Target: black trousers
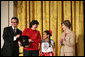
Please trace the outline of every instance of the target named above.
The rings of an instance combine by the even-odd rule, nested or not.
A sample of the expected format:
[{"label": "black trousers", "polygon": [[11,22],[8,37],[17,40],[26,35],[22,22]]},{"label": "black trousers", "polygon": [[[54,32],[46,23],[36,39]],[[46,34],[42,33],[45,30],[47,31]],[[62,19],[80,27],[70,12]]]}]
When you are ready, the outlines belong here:
[{"label": "black trousers", "polygon": [[39,50],[29,51],[31,50],[23,50],[23,56],[38,56],[39,54]]},{"label": "black trousers", "polygon": [[3,48],[1,50],[1,55],[4,56],[19,56],[19,48],[18,44],[11,44],[13,45],[4,44]]},{"label": "black trousers", "polygon": [[9,49],[11,50],[3,49],[5,50],[1,49],[1,56],[19,56],[19,49],[17,48],[13,49]]}]

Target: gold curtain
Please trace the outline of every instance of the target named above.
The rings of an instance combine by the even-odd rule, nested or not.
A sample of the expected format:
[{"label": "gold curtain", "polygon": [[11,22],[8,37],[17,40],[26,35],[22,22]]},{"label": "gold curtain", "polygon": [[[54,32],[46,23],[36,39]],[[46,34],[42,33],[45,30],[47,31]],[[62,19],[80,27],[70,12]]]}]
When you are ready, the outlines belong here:
[{"label": "gold curtain", "polygon": [[[75,51],[75,55],[82,56],[84,55],[84,2],[82,1],[18,1],[16,2],[17,6],[17,16],[19,19],[19,23],[18,28],[22,30],[22,32],[25,28],[29,28],[29,23],[34,19],[39,21],[39,25],[37,30],[39,30],[41,34],[42,37],[42,35],[44,30],[50,30],[48,29],[52,30],[53,34],[53,36],[51,38],[55,41],[56,45],[56,56],[59,56],[60,52],[59,39],[61,35],[62,31],[61,25],[62,21],[67,20],[69,20],[71,22],[72,26],[71,28],[74,33],[75,33],[76,37],[76,46],[75,44],[76,48]],[[20,47],[20,51],[23,52],[22,49],[24,47]]]}]

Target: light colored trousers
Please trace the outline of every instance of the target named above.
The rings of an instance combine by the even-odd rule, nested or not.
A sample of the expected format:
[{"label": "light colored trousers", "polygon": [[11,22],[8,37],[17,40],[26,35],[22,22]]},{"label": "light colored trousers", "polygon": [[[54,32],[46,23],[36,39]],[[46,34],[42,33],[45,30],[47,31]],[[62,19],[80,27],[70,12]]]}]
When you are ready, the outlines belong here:
[{"label": "light colored trousers", "polygon": [[74,56],[74,53],[72,52],[64,52],[64,48],[61,48],[60,52],[60,56]]}]

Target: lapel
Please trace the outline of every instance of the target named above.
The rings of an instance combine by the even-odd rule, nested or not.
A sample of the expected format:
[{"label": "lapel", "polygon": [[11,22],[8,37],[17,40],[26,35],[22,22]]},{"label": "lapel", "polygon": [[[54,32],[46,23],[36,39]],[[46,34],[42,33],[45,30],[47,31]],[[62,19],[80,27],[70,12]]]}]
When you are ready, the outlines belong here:
[{"label": "lapel", "polygon": [[65,38],[65,39],[70,40],[70,33],[72,32],[68,32],[66,37]]},{"label": "lapel", "polygon": [[11,25],[10,30],[10,35],[14,36],[14,33]]},{"label": "lapel", "polygon": [[15,36],[18,34],[20,34],[18,29],[16,29],[16,33],[15,35],[12,27],[11,25],[10,30],[10,35]]},{"label": "lapel", "polygon": [[18,27],[16,30],[17,30],[16,32],[16,36],[18,34],[20,34]]},{"label": "lapel", "polygon": [[18,29],[15,30],[17,30],[16,33],[17,34],[19,34]]}]

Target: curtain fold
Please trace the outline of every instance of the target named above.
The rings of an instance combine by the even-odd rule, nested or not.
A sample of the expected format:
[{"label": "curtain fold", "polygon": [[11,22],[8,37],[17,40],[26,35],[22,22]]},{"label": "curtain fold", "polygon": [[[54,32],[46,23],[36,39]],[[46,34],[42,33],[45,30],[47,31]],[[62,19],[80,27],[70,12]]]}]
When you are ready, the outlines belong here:
[{"label": "curtain fold", "polygon": [[56,46],[56,56],[59,56],[60,55],[60,51],[59,40],[61,36],[62,30],[61,23],[65,20],[69,20],[71,22],[72,26],[71,28],[74,33],[75,33],[76,37],[76,44],[74,48],[76,48],[75,50],[75,54],[73,55],[84,55],[84,2],[82,1],[17,1],[17,16],[19,19],[19,23],[18,28],[22,30],[22,32],[25,28],[29,28],[29,23],[33,20],[37,20],[39,21],[39,25],[37,29],[38,30],[40,31],[42,37],[43,33],[43,31],[48,30],[52,30],[53,33],[52,34],[51,40],[52,38],[55,42]]}]

